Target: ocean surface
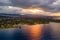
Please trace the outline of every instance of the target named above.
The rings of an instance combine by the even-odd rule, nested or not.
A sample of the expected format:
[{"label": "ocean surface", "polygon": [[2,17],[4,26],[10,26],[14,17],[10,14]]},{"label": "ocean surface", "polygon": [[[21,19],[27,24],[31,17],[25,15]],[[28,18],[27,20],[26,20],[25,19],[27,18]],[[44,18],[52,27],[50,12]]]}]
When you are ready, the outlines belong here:
[{"label": "ocean surface", "polygon": [[42,24],[30,25],[25,24],[23,25],[18,25],[18,28],[12,28],[4,29],[0,29],[0,40],[60,40],[60,23],[52,22],[48,23],[50,24]]}]

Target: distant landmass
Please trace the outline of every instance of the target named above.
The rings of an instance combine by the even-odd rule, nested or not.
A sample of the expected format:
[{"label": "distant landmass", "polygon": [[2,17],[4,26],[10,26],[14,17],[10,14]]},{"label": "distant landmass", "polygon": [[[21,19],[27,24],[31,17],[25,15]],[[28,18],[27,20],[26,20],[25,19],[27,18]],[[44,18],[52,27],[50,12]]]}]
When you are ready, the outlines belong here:
[{"label": "distant landmass", "polygon": [[23,14],[25,15],[20,14],[16,14],[4,13],[0,13],[0,16],[5,16],[16,17],[28,18],[34,18],[41,19],[39,18],[50,19],[60,19],[60,16],[50,16],[46,15],[48,16],[43,15],[31,14]]},{"label": "distant landmass", "polygon": [[0,13],[0,16],[21,16],[18,14],[12,14],[4,13]]},{"label": "distant landmass", "polygon": [[28,25],[35,24],[46,24],[50,22],[60,22],[60,19],[53,19],[55,18],[59,18],[56,16],[51,16],[39,15],[27,14],[21,15],[23,14],[10,14],[4,13],[0,13],[0,27],[3,28],[9,28],[14,26],[12,25],[23,24],[30,24]]}]

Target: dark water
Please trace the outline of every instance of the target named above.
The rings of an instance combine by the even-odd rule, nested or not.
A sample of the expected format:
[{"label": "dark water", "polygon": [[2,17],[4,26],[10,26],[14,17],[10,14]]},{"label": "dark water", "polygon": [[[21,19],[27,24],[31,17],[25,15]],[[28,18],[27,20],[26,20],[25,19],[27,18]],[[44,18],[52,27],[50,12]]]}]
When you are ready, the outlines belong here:
[{"label": "dark water", "polygon": [[[60,23],[49,22],[51,23],[47,24],[42,24],[30,25],[25,25],[27,24],[23,25],[22,24],[21,28],[14,28],[4,29],[0,29],[0,40],[60,40]],[[20,25],[18,25],[19,27],[20,27]]]}]

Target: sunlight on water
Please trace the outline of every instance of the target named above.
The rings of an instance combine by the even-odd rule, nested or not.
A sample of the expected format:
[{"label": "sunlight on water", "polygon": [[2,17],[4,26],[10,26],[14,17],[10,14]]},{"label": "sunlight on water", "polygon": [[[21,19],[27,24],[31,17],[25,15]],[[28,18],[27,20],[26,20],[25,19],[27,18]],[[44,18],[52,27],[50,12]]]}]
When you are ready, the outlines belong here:
[{"label": "sunlight on water", "polygon": [[[17,25],[18,28],[14,28],[4,29],[0,29],[0,40],[2,36],[2,40],[3,38],[4,40],[7,39],[8,40],[10,39],[15,40],[13,39],[20,40],[60,40],[60,23],[51,22],[48,24],[40,24],[30,25],[26,24],[22,25],[21,24]],[[19,28],[20,26],[22,28]],[[11,35],[11,39],[10,37]],[[12,37],[13,37],[13,38],[12,39]],[[5,38],[5,39],[4,39],[4,38]]]},{"label": "sunlight on water", "polygon": [[29,31],[30,35],[29,33],[30,37],[30,40],[39,40],[39,38],[40,38],[42,33],[42,29],[43,25],[41,24],[35,24],[37,25],[33,25],[29,26]]}]

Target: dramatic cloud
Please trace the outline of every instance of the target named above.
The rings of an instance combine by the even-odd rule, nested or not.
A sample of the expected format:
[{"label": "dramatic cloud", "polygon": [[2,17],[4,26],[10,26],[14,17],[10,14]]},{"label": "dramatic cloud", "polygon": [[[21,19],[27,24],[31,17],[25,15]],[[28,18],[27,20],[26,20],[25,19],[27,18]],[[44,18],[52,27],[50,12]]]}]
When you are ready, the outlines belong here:
[{"label": "dramatic cloud", "polygon": [[0,0],[0,6],[12,5],[10,1],[11,0]]},{"label": "dramatic cloud", "polygon": [[11,0],[12,4],[15,6],[28,7],[35,7],[44,8],[45,10],[45,11],[58,12],[60,11],[60,0]]},{"label": "dramatic cloud", "polygon": [[4,6],[14,6],[26,8],[31,7],[37,7],[42,8],[46,11],[55,12],[59,12],[60,10],[60,0],[0,0],[0,6],[4,5],[2,6],[6,5]]},{"label": "dramatic cloud", "polygon": [[35,7],[46,6],[47,6],[53,2],[55,1],[53,0],[11,0],[12,4],[16,6],[16,5],[26,7],[32,7],[30,6]]},{"label": "dramatic cloud", "polygon": [[60,0],[55,0],[55,2],[53,2],[53,3],[49,5],[52,9],[51,11],[58,12],[60,11]]},{"label": "dramatic cloud", "polygon": [[8,13],[13,14],[17,14],[17,12],[15,12],[19,9],[17,7],[9,6],[0,6],[0,13]]}]

